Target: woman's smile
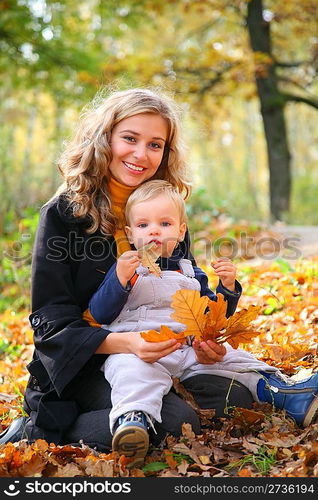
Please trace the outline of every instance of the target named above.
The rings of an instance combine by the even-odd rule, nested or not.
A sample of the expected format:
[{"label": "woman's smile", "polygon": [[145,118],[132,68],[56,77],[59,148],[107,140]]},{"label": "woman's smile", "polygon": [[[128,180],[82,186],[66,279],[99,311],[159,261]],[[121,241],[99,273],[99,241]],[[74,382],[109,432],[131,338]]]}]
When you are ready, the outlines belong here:
[{"label": "woman's smile", "polygon": [[135,163],[130,163],[126,161],[123,161],[124,164],[127,169],[137,173],[137,174],[143,172],[145,169],[145,167],[139,165],[133,164]]}]

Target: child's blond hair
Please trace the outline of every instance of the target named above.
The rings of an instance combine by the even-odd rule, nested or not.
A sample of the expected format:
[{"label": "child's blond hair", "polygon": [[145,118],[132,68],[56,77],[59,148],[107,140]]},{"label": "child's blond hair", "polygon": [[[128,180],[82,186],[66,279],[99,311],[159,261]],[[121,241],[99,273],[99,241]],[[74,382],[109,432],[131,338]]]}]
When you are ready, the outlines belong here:
[{"label": "child's blond hair", "polygon": [[158,179],[146,182],[141,185],[135,190],[132,193],[129,197],[126,204],[125,211],[125,216],[128,226],[130,221],[131,208],[138,203],[154,199],[160,195],[164,195],[170,198],[174,202],[177,207],[179,211],[180,220],[180,224],[185,223],[187,219],[186,216],[185,202],[182,196],[176,189],[173,185],[166,181]]}]

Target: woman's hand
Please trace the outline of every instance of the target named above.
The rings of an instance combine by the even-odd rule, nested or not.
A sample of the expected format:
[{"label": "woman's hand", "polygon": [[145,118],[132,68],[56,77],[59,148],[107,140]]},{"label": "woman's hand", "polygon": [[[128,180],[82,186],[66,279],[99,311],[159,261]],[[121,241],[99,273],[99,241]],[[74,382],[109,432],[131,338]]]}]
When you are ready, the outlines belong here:
[{"label": "woman's hand", "polygon": [[203,341],[193,340],[192,346],[195,352],[198,363],[205,364],[213,364],[222,361],[225,354],[226,354],[226,350],[223,344],[217,343],[211,340]]},{"label": "woman's hand", "polygon": [[231,291],[235,291],[235,287],[236,271],[237,273],[236,266],[226,257],[221,257],[211,264],[217,276],[218,276],[222,283],[224,287]]},{"label": "woman's hand", "polygon": [[117,276],[121,284],[125,288],[129,280],[131,279],[140,263],[141,260],[139,256],[137,251],[126,251],[118,258],[116,266],[116,270]]},{"label": "woman's hand", "polygon": [[136,355],[144,361],[149,363],[153,363],[157,361],[161,358],[173,352],[181,347],[181,344],[175,339],[170,339],[165,341],[159,342],[149,342],[144,340],[141,336],[139,332],[129,332],[129,341],[130,351]]},{"label": "woman's hand", "polygon": [[99,354],[107,354],[128,353],[132,353],[136,355],[145,362],[153,363],[157,361],[161,358],[175,351],[181,347],[181,344],[175,339],[170,339],[166,341],[158,342],[147,342],[141,337],[140,332],[110,332],[94,353]]}]

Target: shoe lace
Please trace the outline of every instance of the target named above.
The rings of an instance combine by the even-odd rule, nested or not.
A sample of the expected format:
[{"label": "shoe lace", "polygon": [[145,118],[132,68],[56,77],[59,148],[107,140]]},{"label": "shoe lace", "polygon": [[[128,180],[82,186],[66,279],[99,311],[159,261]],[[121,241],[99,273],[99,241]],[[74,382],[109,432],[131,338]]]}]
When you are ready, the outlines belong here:
[{"label": "shoe lace", "polygon": [[140,422],[142,422],[143,417],[145,415],[148,426],[152,428],[156,435],[158,433],[157,432],[154,426],[154,419],[148,413],[139,411],[130,411],[132,412],[127,412],[124,416],[123,422],[131,421],[136,420]]}]

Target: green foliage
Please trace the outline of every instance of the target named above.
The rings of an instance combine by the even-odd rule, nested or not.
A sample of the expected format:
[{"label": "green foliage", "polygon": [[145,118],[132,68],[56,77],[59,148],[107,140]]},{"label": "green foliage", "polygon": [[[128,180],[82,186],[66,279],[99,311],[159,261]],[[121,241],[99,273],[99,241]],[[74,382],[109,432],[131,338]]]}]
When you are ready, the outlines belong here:
[{"label": "green foliage", "polygon": [[277,258],[275,261],[279,266],[280,271],[285,274],[290,273],[288,272],[294,271],[294,270],[289,262],[284,259],[280,258]]},{"label": "green foliage", "polygon": [[[0,148],[0,234],[6,231],[1,215],[20,212],[30,204],[39,205],[52,195],[59,181],[56,164],[63,140],[68,138],[81,109],[100,87],[125,88],[136,85],[157,85],[172,93],[185,111],[186,142],[189,146],[189,164],[194,173],[196,188],[188,205],[190,229],[200,230],[220,214],[227,213],[235,220],[264,220],[268,217],[267,156],[254,79],[255,65],[262,75],[266,75],[268,60],[264,54],[253,55],[248,43],[245,19],[247,3],[241,1],[187,2],[179,0],[164,2],[157,0],[115,0],[96,2],[92,0],[28,1],[12,2],[4,0],[0,8],[0,117],[1,121]],[[315,96],[318,81],[315,77],[316,23],[317,1],[311,0],[285,2],[281,0],[263,0],[267,15],[271,17],[270,29],[275,60],[291,63],[277,69],[283,92]],[[296,224],[318,224],[316,205],[317,178],[315,145],[317,137],[316,109],[309,116],[307,104],[288,104],[287,117],[294,172],[290,215],[286,213],[286,220]],[[6,274],[13,275],[13,267],[6,263]],[[34,115],[33,131],[29,123]],[[16,293],[13,289],[7,292],[13,297]]]},{"label": "green foliage", "polygon": [[[143,467],[142,469],[143,471],[146,475],[150,475],[152,473],[158,472],[165,469],[169,469],[169,465],[165,462],[151,462]],[[189,456],[182,453],[171,453],[172,457],[175,462],[179,465],[184,461],[188,462],[189,464],[193,464],[194,460],[190,457]]]},{"label": "green foliage", "polygon": [[0,338],[0,359],[1,359],[3,355],[9,356],[10,359],[14,360],[20,354],[22,350],[22,345],[12,344],[6,339]]},{"label": "green foliage", "polygon": [[318,225],[317,195],[318,181],[316,166],[316,161],[314,166],[313,164],[311,167],[306,165],[306,171],[305,175],[297,176],[294,180],[292,191],[290,212],[287,216],[287,222],[296,225],[306,224],[307,225]]},{"label": "green foliage", "polygon": [[152,462],[150,463],[149,463],[142,468],[142,470],[145,474],[150,475],[151,473],[155,473],[165,469],[168,469],[169,467],[167,463],[163,462]]},{"label": "green foliage", "polygon": [[278,298],[274,297],[269,297],[266,301],[267,306],[265,308],[263,312],[263,314],[268,315],[270,315],[279,310],[283,309],[283,305],[284,305]]},{"label": "green foliage", "polygon": [[253,465],[258,472],[265,476],[269,473],[271,466],[275,464],[276,460],[277,448],[271,449],[264,445],[259,448],[257,453],[245,456],[241,459],[232,463],[224,468],[229,470],[234,469],[242,470],[246,465]]},{"label": "green foliage", "polygon": [[0,241],[1,263],[2,271],[0,277],[1,298],[0,301],[0,313],[9,307],[17,311],[23,309],[28,308],[30,304],[30,283],[32,250],[36,229],[38,223],[39,215],[38,211],[33,208],[28,208],[24,210],[24,217],[19,220],[15,220],[15,214],[11,211],[6,214],[4,225],[4,233]]},{"label": "green foliage", "polygon": [[190,231],[199,231],[204,228],[211,223],[211,220],[215,219],[225,212],[225,208],[220,201],[211,200],[211,197],[208,193],[205,187],[199,187],[194,189],[189,200],[187,202],[186,207],[186,211],[188,219],[188,224]]}]

